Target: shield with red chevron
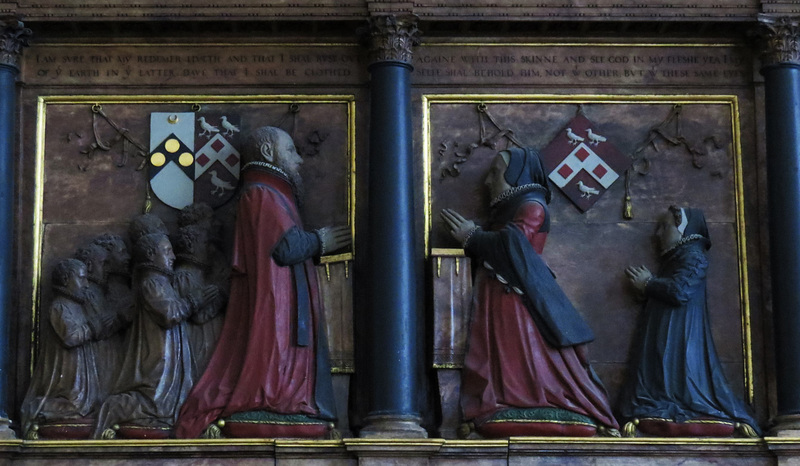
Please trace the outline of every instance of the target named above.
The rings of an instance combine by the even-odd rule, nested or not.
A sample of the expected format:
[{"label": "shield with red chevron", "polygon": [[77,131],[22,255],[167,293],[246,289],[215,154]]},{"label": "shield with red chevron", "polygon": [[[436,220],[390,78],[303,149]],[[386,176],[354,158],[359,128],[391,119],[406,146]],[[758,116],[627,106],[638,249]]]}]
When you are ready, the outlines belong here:
[{"label": "shield with red chevron", "polygon": [[233,196],[238,182],[241,166],[241,158],[238,150],[240,137],[239,116],[228,114],[206,114],[198,119],[198,130],[195,136],[195,144],[197,148],[195,160],[195,202],[204,202],[214,207],[221,205]]},{"label": "shield with red chevron", "polygon": [[630,158],[621,153],[603,134],[602,129],[582,115],[574,118],[561,130],[541,153],[542,162],[550,180],[583,212],[589,210],[613,183],[622,176],[631,163]]}]

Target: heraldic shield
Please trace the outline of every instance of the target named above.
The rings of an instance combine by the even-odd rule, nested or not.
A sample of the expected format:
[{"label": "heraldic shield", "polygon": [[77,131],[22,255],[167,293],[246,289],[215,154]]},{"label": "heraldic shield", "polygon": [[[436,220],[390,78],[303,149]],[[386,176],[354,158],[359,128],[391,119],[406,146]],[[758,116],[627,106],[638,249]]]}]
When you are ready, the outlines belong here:
[{"label": "heraldic shield", "polygon": [[624,172],[631,164],[630,158],[621,153],[602,133],[598,127],[584,116],[580,115],[572,119],[541,152],[542,161],[549,178],[583,213],[589,210],[602,195]]},{"label": "heraldic shield", "polygon": [[195,202],[203,202],[215,208],[228,201],[235,193],[241,166],[241,157],[237,148],[240,133],[238,116],[205,114],[201,116],[192,112],[175,113],[163,112],[151,112],[149,175],[152,192],[164,203],[178,210]]}]

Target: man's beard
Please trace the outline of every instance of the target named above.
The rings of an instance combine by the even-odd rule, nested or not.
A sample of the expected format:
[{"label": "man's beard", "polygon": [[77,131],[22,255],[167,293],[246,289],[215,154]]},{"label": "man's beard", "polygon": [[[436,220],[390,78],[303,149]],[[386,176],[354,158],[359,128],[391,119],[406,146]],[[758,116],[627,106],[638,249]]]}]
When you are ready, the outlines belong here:
[{"label": "man's beard", "polygon": [[288,173],[289,178],[292,185],[293,192],[295,196],[298,208],[300,208],[304,205],[305,199],[305,191],[303,182],[302,178],[298,172]]}]

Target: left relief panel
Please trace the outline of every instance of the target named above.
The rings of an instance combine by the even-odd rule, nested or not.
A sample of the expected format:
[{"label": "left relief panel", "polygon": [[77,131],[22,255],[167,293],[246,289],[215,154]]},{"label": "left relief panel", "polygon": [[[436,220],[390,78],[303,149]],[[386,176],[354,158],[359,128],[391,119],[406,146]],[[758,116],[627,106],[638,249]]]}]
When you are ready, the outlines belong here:
[{"label": "left relief panel", "polygon": [[[33,305],[29,316],[20,316],[30,324],[30,337],[20,336],[20,358],[29,358],[29,373],[18,378],[27,381],[44,354],[45,340],[52,325],[48,310],[57,297],[59,284],[52,283],[53,272],[60,261],[71,257],[104,234],[119,235],[131,253],[130,220],[148,211],[163,220],[174,247],[179,240],[179,227],[184,226],[180,209],[199,202],[209,206],[217,232],[212,236],[224,264],[230,263],[243,148],[248,134],[262,126],[278,126],[291,136],[303,161],[300,171],[305,193],[299,204],[306,231],[329,225],[348,225],[354,235],[355,187],[355,99],[353,95],[207,96],[125,96],[42,96],[38,103],[33,252],[31,260]],[[317,274],[325,315],[332,373],[344,375],[353,372],[352,301],[352,254],[351,249],[320,257]]]}]

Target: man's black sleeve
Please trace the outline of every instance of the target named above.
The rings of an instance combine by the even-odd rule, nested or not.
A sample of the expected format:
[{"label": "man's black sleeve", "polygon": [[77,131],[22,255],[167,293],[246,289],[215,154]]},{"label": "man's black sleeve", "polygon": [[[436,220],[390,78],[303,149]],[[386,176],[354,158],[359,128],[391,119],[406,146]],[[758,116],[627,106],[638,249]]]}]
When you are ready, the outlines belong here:
[{"label": "man's black sleeve", "polygon": [[317,234],[313,232],[306,232],[295,226],[285,234],[273,251],[272,256],[278,265],[283,266],[287,266],[300,263],[319,254],[321,246],[319,238]]}]

